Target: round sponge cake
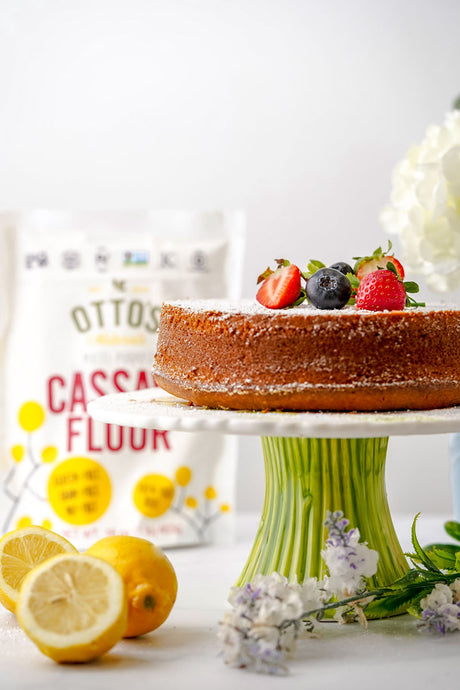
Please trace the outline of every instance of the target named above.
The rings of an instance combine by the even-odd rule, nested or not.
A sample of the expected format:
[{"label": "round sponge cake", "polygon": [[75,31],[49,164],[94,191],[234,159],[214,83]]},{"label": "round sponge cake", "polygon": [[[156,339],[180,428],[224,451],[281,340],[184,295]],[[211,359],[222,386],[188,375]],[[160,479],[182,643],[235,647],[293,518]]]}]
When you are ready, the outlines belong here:
[{"label": "round sponge cake", "polygon": [[319,310],[306,303],[292,309],[271,310],[249,300],[234,304],[218,300],[165,302],[162,307],[153,372],[156,384],[173,394],[202,406],[252,410],[322,410],[361,411],[438,408],[460,404],[460,309],[448,306],[419,307],[397,311],[366,312],[350,306],[340,310]]}]

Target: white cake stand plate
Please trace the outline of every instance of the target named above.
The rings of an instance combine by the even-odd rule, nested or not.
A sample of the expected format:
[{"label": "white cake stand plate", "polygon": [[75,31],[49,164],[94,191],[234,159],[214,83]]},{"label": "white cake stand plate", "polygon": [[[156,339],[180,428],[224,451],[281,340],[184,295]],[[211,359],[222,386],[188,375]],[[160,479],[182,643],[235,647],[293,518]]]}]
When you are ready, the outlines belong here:
[{"label": "white cake stand plate", "polygon": [[328,511],[342,511],[352,525],[359,528],[362,539],[379,552],[378,569],[370,584],[376,588],[387,585],[407,573],[408,565],[396,536],[387,501],[385,486],[385,465],[389,435],[412,435],[460,432],[460,407],[436,410],[363,413],[295,412],[252,412],[199,408],[155,388],[135,392],[107,395],[91,402],[88,406],[89,413],[95,420],[124,426],[193,432],[208,431],[232,434],[261,436],[265,463],[265,498],[259,527],[254,544],[238,581],[239,586],[248,582],[258,573],[269,574],[276,571],[301,582],[309,576],[324,576],[324,564],[321,554],[326,538],[324,523]]},{"label": "white cake stand plate", "polygon": [[106,395],[89,403],[88,412],[95,420],[125,426],[148,429],[153,428],[184,431],[208,431],[244,435],[325,438],[368,438],[395,435],[415,435],[460,432],[460,407],[423,411],[404,411],[365,413],[313,412],[257,412],[214,409],[197,407],[158,388],[152,388],[134,392]]}]

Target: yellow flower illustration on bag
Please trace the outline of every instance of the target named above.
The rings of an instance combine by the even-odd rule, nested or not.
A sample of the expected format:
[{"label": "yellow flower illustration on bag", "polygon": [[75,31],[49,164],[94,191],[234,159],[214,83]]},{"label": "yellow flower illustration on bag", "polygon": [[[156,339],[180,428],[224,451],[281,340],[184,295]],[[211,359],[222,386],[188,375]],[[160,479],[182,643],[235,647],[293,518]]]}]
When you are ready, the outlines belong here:
[{"label": "yellow flower illustration on bag", "polygon": [[[41,428],[46,419],[44,408],[40,403],[32,400],[26,402],[20,407],[17,417],[19,425],[27,435],[26,443],[13,445],[10,451],[13,463],[3,485],[4,492],[11,502],[3,527],[3,533],[14,526],[25,526],[38,522],[29,514],[18,515],[20,503],[30,493],[36,501],[49,504],[57,516],[69,524],[76,525],[88,525],[101,517],[109,506],[112,492],[110,479],[103,466],[89,457],[71,457],[57,464],[51,471],[49,476],[46,495],[42,496],[34,489],[32,480],[40,468],[45,464],[51,464],[58,460],[59,452],[57,447],[50,445],[43,448],[39,456],[34,453],[31,435]],[[17,476],[18,466],[27,463],[27,469],[23,469],[19,480]],[[43,526],[51,526],[51,519],[41,519]]]},{"label": "yellow flower illustration on bag", "polygon": [[177,467],[174,478],[176,483],[164,475],[156,474],[144,475],[134,487],[133,498],[134,503],[141,514],[149,518],[158,518],[169,510],[181,516],[193,529],[199,538],[203,537],[208,526],[224,513],[228,513],[231,509],[229,503],[224,503],[216,507],[214,503],[217,498],[217,490],[212,485],[204,488],[202,506],[196,497],[188,493],[187,489],[192,479],[192,470],[186,466]]},{"label": "yellow flower illustration on bag", "polygon": [[[33,452],[31,440],[31,435],[41,427],[45,420],[45,412],[43,407],[38,401],[30,400],[21,405],[17,416],[18,424],[27,435],[27,444],[17,444],[11,447],[10,452],[13,462],[11,467],[3,483],[4,494],[10,499],[11,503],[3,525],[3,533],[12,527],[20,502],[24,495],[31,493],[37,500],[46,501],[44,497],[37,495],[32,486],[32,479],[42,464],[36,458]],[[27,515],[16,519],[16,526],[28,523],[31,518]],[[20,468],[23,477],[19,490],[15,490],[17,475]],[[28,463],[28,469],[23,469],[23,463]],[[48,448],[48,453],[52,452]]]}]

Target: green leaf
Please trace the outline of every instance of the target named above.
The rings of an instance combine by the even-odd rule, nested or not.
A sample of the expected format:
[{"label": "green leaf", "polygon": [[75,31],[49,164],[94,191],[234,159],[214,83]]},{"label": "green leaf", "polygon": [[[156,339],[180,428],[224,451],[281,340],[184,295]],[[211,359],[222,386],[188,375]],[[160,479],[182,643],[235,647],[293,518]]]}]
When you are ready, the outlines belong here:
[{"label": "green leaf", "polygon": [[391,585],[391,589],[403,589],[420,585],[420,583],[425,583],[428,579],[431,583],[434,577],[432,573],[426,570],[422,570],[418,568],[413,568],[408,571],[404,576]]},{"label": "green leaf", "polygon": [[420,580],[420,571],[417,569],[410,569],[406,574],[396,581],[391,585],[391,589],[402,589],[406,588],[413,583]]},{"label": "green leaf", "polygon": [[288,266],[292,263],[290,261],[283,259],[276,259],[275,262],[277,265],[277,269],[273,270],[269,267],[262,273],[258,276],[257,280],[257,284],[259,284],[265,280],[277,270],[284,267]]},{"label": "green leaf", "polygon": [[307,270],[301,274],[307,280],[318,270],[326,267],[325,264],[318,260],[310,260],[307,266]]},{"label": "green leaf", "polygon": [[389,260],[386,265],[386,269],[389,270],[397,276],[399,280],[399,274],[397,270],[395,265],[391,262]]},{"label": "green leaf", "polygon": [[325,268],[325,264],[322,262],[318,260],[310,260],[307,267],[309,271],[313,273],[322,268]]},{"label": "green leaf", "polygon": [[420,514],[419,512],[414,518],[411,530],[411,536],[412,544],[417,555],[420,560],[420,562],[424,565],[426,569],[432,572],[439,573],[441,572],[437,567],[431,560],[425,552],[418,541],[416,534],[416,522]]},{"label": "green leaf", "polygon": [[274,272],[270,267],[266,267],[268,268],[258,276],[257,280],[257,284],[259,284],[268,278],[270,275],[274,273]]},{"label": "green leaf", "polygon": [[350,282],[351,286],[356,289],[359,287],[360,283],[359,279],[357,278],[355,274],[347,272],[346,276]]},{"label": "green leaf", "polygon": [[460,542],[460,523],[455,521],[448,521],[444,524],[444,528],[447,534],[454,539],[455,539]]},{"label": "green leaf", "polygon": [[456,569],[456,558],[458,553],[460,553],[460,546],[449,544],[431,544],[423,548],[425,552],[437,567],[443,570],[452,570]]},{"label": "green leaf", "polygon": [[277,265],[278,268],[281,268],[286,267],[291,265],[291,263],[289,260],[283,259],[276,259],[275,261]]},{"label": "green leaf", "polygon": [[389,255],[390,251],[391,251],[392,245],[391,241],[388,241],[388,247],[386,251],[383,251],[382,247],[378,247],[370,256],[362,256],[352,257],[355,262],[353,269],[355,273],[356,273],[362,263],[374,260],[380,260],[385,256]]},{"label": "green leaf", "polygon": [[427,306],[425,302],[418,302],[408,295],[406,295],[406,305],[404,306],[411,307],[423,307]]},{"label": "green leaf", "polygon": [[371,602],[366,609],[366,612],[373,617],[385,617],[389,614],[395,614],[404,612],[410,606],[415,607],[421,599],[429,593],[432,588],[425,587],[422,591],[414,592],[410,590],[402,590],[393,592]]},{"label": "green leaf", "polygon": [[418,284],[412,281],[408,281],[403,283],[406,293],[418,293],[420,288]]},{"label": "green leaf", "polygon": [[304,288],[301,288],[301,291],[299,296],[295,302],[287,307],[285,308],[289,309],[295,307],[299,305],[307,299],[306,292]]}]

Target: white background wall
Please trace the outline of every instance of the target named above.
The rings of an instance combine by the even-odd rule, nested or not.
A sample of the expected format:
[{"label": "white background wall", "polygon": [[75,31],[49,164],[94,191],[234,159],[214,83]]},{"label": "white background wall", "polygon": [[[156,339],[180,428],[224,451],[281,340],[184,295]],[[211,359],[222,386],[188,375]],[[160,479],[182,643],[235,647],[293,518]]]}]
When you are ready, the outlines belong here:
[{"label": "white background wall", "polygon": [[[40,207],[113,209],[152,208],[243,208],[247,211],[248,235],[244,285],[244,296],[254,295],[256,275],[280,255],[303,264],[309,257],[332,261],[368,252],[385,240],[377,218],[389,196],[391,170],[412,143],[420,141],[429,123],[440,122],[460,90],[460,3],[456,0],[229,0],[0,0],[0,208],[22,209]],[[447,436],[391,439],[387,486],[392,510],[451,511]],[[262,459],[258,439],[242,439],[238,487],[239,507],[259,509],[263,492]]]}]

